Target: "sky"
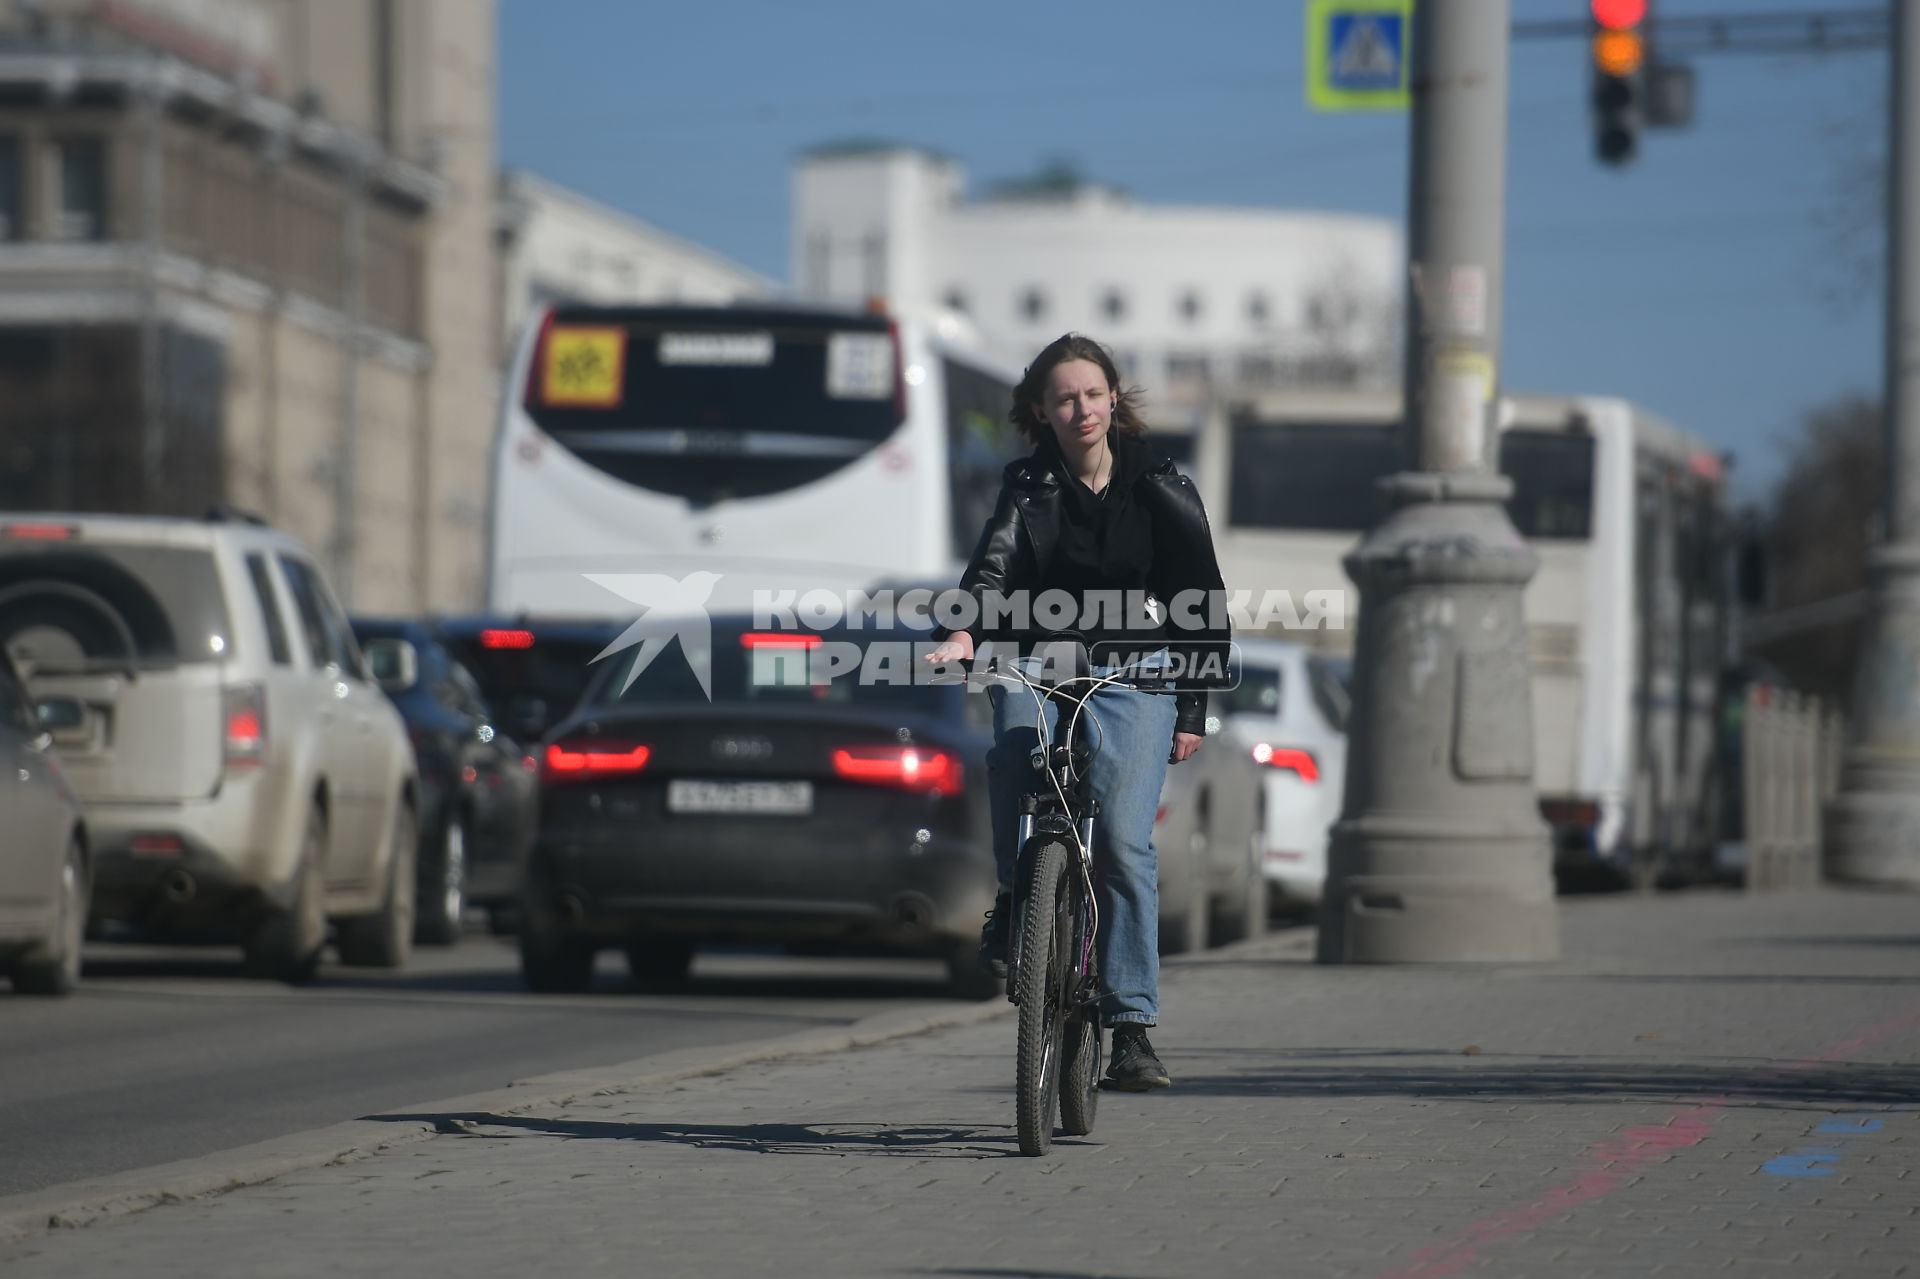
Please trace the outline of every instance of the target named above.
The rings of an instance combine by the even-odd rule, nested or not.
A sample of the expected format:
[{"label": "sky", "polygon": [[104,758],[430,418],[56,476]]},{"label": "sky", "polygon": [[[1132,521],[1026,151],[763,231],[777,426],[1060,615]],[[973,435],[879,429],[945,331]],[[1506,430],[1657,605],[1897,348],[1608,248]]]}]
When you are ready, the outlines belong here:
[{"label": "sky", "polygon": [[[786,281],[792,162],[805,147],[858,135],[923,146],[957,157],[976,191],[1058,159],[1145,202],[1367,212],[1404,222],[1409,129],[1405,114],[1320,114],[1305,106],[1304,0],[1112,0],[1108,3],[714,0],[698,5],[607,0],[500,0],[500,162],[556,181]],[[1524,41],[1512,46],[1502,382],[1509,391],[1622,394],[1735,455],[1735,494],[1757,499],[1775,483],[1803,412],[1847,393],[1879,394],[1882,364],[1881,225],[1875,171],[1883,158],[1888,64],[1884,50],[1817,56],[1714,55],[1696,60],[1696,112],[1690,129],[1643,133],[1637,164],[1615,171],[1592,158],[1584,40]],[[1656,15],[1844,8],[1844,0],[1654,0]],[[1515,21],[1584,17],[1586,0],[1512,0]]]}]

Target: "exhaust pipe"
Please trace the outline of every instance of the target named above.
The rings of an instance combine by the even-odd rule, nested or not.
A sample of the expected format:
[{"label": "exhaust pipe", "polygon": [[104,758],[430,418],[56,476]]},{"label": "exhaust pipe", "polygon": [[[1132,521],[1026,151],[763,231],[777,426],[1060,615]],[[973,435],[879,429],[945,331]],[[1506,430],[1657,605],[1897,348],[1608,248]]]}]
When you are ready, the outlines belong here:
[{"label": "exhaust pipe", "polygon": [[917,893],[904,893],[895,897],[889,905],[890,920],[898,927],[913,934],[929,931],[933,925],[935,912],[933,903],[924,895]]},{"label": "exhaust pipe", "polygon": [[183,869],[176,869],[168,872],[162,882],[161,889],[163,897],[171,904],[183,904],[192,900],[197,894],[197,883],[191,874]]}]

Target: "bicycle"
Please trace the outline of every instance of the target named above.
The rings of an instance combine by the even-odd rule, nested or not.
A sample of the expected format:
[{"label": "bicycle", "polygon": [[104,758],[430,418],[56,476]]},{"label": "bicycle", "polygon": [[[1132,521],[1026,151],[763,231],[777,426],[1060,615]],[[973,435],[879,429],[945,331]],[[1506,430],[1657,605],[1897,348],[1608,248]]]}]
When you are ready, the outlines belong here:
[{"label": "bicycle", "polygon": [[[1089,792],[1088,767],[1094,750],[1080,730],[1081,713],[1096,691],[1124,680],[1139,688],[1139,676],[1123,669],[1098,678],[1088,673],[1086,646],[1075,641],[1067,651],[1074,675],[1044,685],[1033,682],[1014,664],[1002,668],[1039,700],[1040,747],[1033,764],[1045,781],[1023,791],[1012,885],[1012,925],[1008,948],[1007,998],[1020,1009],[1016,1053],[1016,1126],[1021,1153],[1037,1157],[1051,1151],[1055,1122],[1066,1136],[1084,1136],[1093,1130],[1097,1112],[1103,1041],[1097,1006],[1100,995],[1097,952],[1098,906],[1093,883],[1093,846],[1099,803]],[[1062,744],[1048,732],[1044,703],[1054,701],[1057,715],[1070,715]]]}]

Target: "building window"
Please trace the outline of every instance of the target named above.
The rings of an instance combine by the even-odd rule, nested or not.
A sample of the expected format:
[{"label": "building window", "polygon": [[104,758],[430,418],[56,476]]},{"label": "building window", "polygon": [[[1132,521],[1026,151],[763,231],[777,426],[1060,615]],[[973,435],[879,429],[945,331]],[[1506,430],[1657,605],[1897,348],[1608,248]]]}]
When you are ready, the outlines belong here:
[{"label": "building window", "polygon": [[105,144],[101,138],[63,138],[54,143],[58,201],[53,238],[67,242],[97,242],[107,238],[107,176]]},{"label": "building window", "polygon": [[20,144],[16,137],[0,136],[0,242],[18,240],[23,236],[22,212],[23,203],[20,164]]},{"label": "building window", "polygon": [[1118,322],[1125,318],[1127,307],[1125,295],[1119,289],[1110,289],[1103,295],[1101,309],[1104,316],[1109,322]]},{"label": "building window", "polygon": [[1178,302],[1178,311],[1182,319],[1189,323],[1194,323],[1199,319],[1202,309],[1201,299],[1198,292],[1190,289],[1182,293]]},{"label": "building window", "polygon": [[1037,323],[1045,317],[1047,309],[1047,300],[1043,292],[1037,288],[1028,288],[1020,299],[1020,312],[1029,323]]},{"label": "building window", "polygon": [[1264,328],[1269,320],[1270,306],[1267,296],[1262,292],[1256,291],[1249,295],[1247,302],[1247,313],[1250,323],[1257,328]]},{"label": "building window", "polygon": [[1242,387],[1249,389],[1268,388],[1278,383],[1278,367],[1274,356],[1264,353],[1248,353],[1240,356],[1238,363],[1238,380]]},{"label": "building window", "polygon": [[948,289],[944,296],[944,305],[949,309],[963,314],[968,312],[969,307],[967,295],[963,290],[956,286]]},{"label": "building window", "polygon": [[1209,357],[1204,354],[1194,353],[1190,354],[1175,354],[1168,357],[1166,369],[1169,383],[1178,385],[1203,386],[1208,383],[1211,373]]}]

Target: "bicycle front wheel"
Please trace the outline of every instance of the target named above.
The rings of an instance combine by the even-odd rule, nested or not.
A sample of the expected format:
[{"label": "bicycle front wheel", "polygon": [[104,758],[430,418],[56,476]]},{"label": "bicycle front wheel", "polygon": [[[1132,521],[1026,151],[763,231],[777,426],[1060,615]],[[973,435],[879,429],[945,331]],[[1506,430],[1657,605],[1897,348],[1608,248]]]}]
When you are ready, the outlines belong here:
[{"label": "bicycle front wheel", "polygon": [[1050,1150],[1059,1095],[1059,1073],[1069,1001],[1071,927],[1067,886],[1068,849],[1062,843],[1050,842],[1037,848],[1031,858],[1021,905],[1021,946],[1018,975],[1019,1015],[1016,1080],[1017,1133],[1021,1153],[1030,1156],[1044,1155]]}]

